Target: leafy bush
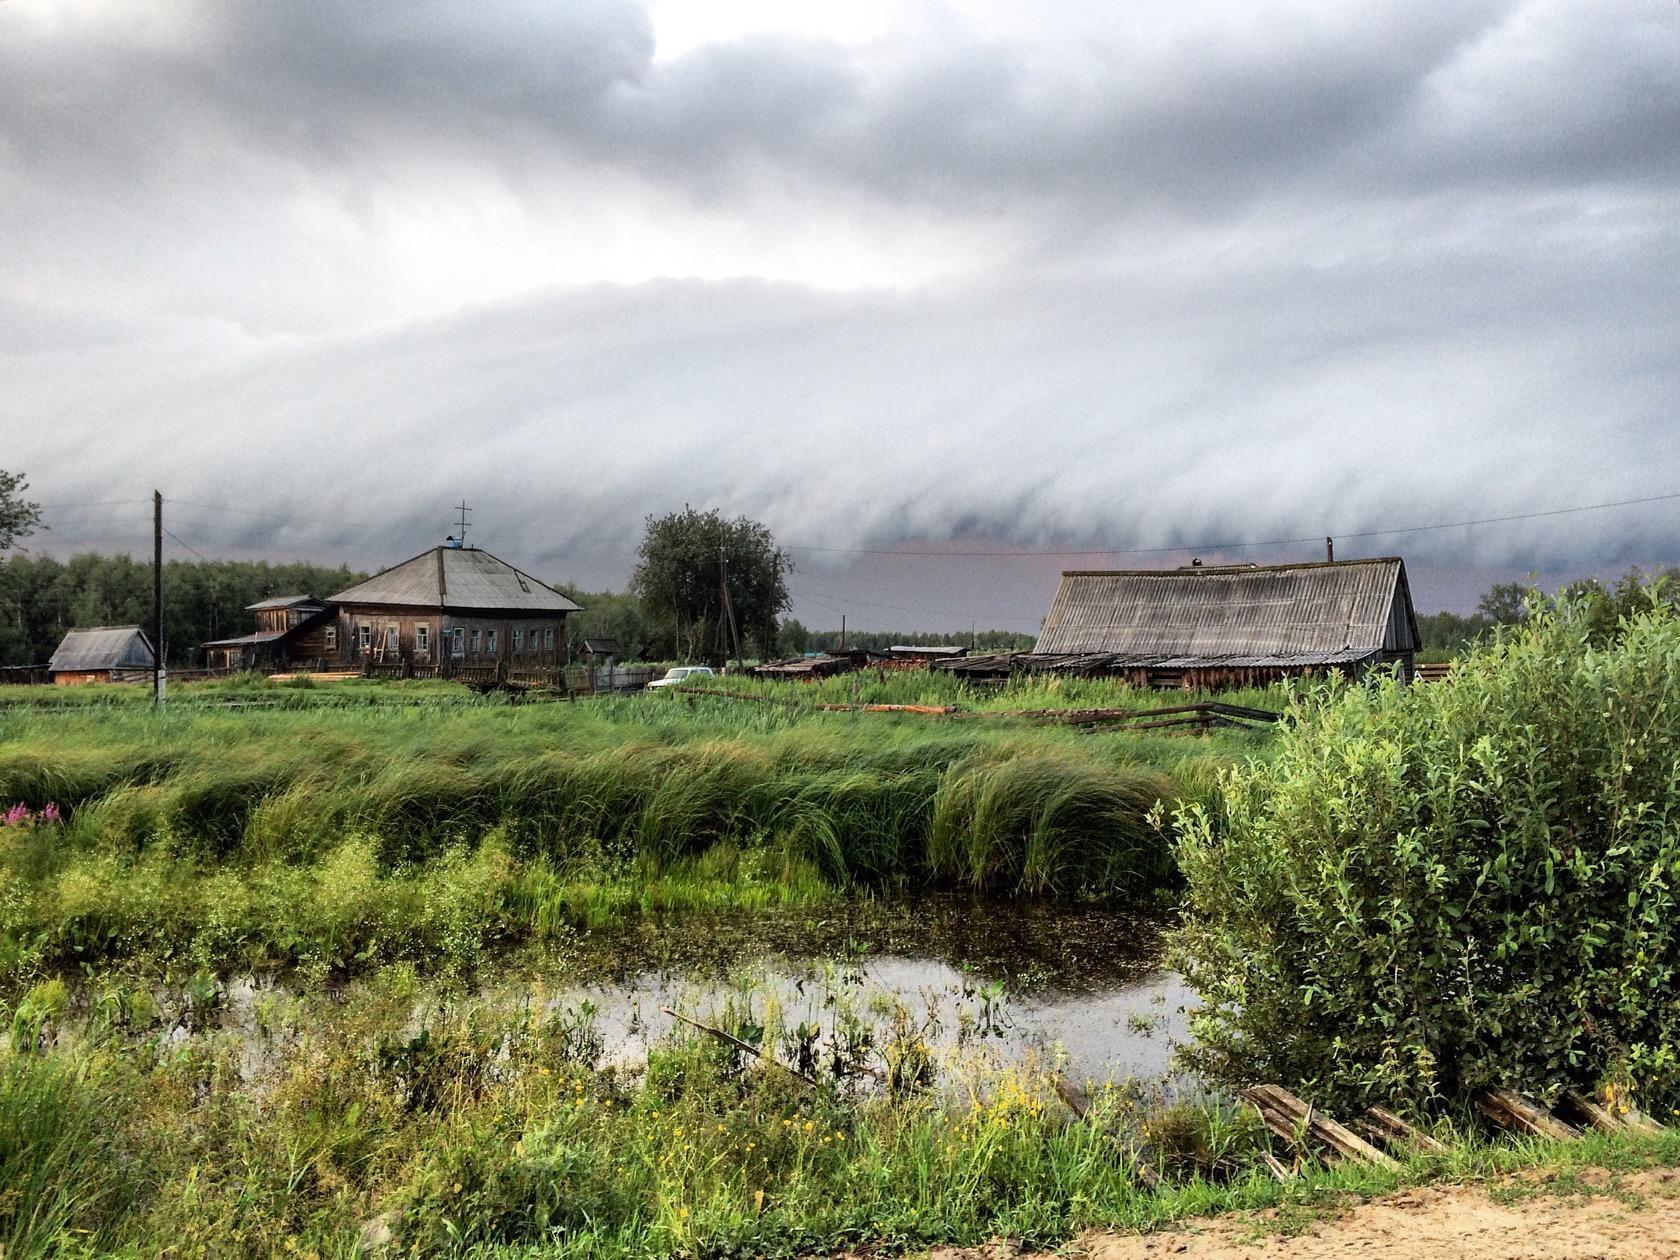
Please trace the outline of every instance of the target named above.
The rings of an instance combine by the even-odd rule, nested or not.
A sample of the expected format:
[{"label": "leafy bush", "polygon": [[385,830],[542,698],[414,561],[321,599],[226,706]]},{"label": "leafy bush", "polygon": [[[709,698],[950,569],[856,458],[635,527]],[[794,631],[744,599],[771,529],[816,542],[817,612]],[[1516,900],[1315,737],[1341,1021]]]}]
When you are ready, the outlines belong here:
[{"label": "leafy bush", "polygon": [[1280,1081],[1322,1099],[1385,1098],[1420,1104],[1504,1085],[1550,1097],[1565,1087],[1589,1089],[1613,1079],[1649,1106],[1680,1104],[1680,914],[1680,616],[1659,607],[1626,619],[1609,645],[1594,649],[1586,607],[1566,602],[1472,653],[1447,682],[1413,687],[1325,685],[1300,698],[1273,760],[1227,773],[1222,803],[1181,808],[1178,859],[1188,883],[1188,911],[1177,941],[1180,967],[1207,1004],[1193,1019],[1192,1066],[1227,1082]]}]

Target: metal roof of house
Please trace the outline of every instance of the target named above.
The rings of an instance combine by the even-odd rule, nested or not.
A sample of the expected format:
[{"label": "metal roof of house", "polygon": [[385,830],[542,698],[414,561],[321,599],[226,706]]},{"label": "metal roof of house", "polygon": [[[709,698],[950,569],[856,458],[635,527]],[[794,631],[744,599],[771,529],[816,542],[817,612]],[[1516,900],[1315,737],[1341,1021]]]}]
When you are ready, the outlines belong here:
[{"label": "metal roof of house", "polygon": [[557,591],[480,549],[438,546],[329,598],[329,603],[532,613],[560,613],[581,611],[580,606]]},{"label": "metal roof of house", "polygon": [[1391,558],[1272,566],[1198,567],[1171,570],[1066,572],[1034,649],[1036,654],[1101,657],[1103,665],[1193,668],[1201,665],[1276,666],[1353,663],[1382,651],[1396,600],[1401,600],[1412,643],[1416,641],[1415,621],[1402,559]]},{"label": "metal roof of house", "polygon": [[303,595],[270,597],[246,607],[246,611],[255,611],[302,606],[306,605],[316,608],[324,608],[325,604],[311,596]]},{"label": "metal roof of house", "polygon": [[205,642],[200,646],[205,648],[238,646],[268,643],[286,637],[289,631],[268,631],[255,633],[233,638]]},{"label": "metal roof of house", "polygon": [[49,672],[76,672],[118,669],[151,669],[155,663],[151,643],[139,626],[129,626],[78,628],[68,631],[49,660]]}]

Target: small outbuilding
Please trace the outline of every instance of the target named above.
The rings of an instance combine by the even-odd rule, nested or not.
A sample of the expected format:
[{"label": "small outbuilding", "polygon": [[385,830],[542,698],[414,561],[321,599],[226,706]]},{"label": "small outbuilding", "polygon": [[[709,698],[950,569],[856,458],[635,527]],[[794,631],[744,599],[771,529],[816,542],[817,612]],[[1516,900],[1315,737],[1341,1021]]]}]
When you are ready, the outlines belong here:
[{"label": "small outbuilding", "polygon": [[156,662],[151,642],[138,625],[77,628],[66,633],[48,663],[48,673],[54,685],[71,685],[100,682],[132,681],[150,677]]},{"label": "small outbuilding", "polygon": [[1033,653],[1014,660],[1027,668],[1126,677],[1138,685],[1208,689],[1268,683],[1278,678],[1336,670],[1358,677],[1379,666],[1394,666],[1406,682],[1412,679],[1419,636],[1403,559],[1386,557],[1377,559],[1264,566],[1194,566],[1170,570],[1065,572]]},{"label": "small outbuilding", "polygon": [[305,594],[270,598],[246,607],[255,616],[255,633],[205,643],[206,664],[212,668],[251,669],[278,667],[289,662],[330,659],[337,653],[336,618],[328,605]]}]

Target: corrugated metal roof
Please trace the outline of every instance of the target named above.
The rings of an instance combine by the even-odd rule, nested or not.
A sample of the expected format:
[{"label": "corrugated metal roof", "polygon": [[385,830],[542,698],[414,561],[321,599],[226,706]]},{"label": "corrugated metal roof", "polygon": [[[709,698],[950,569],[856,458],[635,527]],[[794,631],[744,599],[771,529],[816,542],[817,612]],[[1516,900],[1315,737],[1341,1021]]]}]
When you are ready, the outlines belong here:
[{"label": "corrugated metal roof", "polygon": [[1034,650],[1037,654],[1102,654],[1108,664],[1191,668],[1202,665],[1257,666],[1351,663],[1381,652],[1396,597],[1403,599],[1408,620],[1412,616],[1402,560],[1393,558],[1284,566],[1108,572],[1066,571]]},{"label": "corrugated metal roof", "polygon": [[480,549],[437,547],[328,599],[333,604],[368,604],[448,609],[539,613],[581,611],[579,605],[553,589]]},{"label": "corrugated metal roof", "polygon": [[52,672],[76,672],[115,669],[151,669],[155,659],[149,640],[138,626],[125,626],[72,629],[66,634],[49,661],[48,669]]},{"label": "corrugated metal roof", "polygon": [[325,607],[323,603],[311,596],[303,595],[272,597],[245,607],[247,612],[307,605],[317,609]]}]

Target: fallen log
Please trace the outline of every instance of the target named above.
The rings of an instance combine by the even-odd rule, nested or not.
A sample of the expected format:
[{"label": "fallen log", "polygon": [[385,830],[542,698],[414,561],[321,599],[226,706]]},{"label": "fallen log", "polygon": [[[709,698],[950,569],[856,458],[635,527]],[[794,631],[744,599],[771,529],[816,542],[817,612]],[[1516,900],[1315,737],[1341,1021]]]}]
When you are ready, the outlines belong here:
[{"label": "fallen log", "polygon": [[1277,1085],[1259,1085],[1240,1091],[1239,1095],[1256,1108],[1269,1131],[1287,1142],[1295,1142],[1298,1135],[1303,1134],[1342,1157],[1391,1168],[1400,1167],[1395,1160],[1330,1117]]},{"label": "fallen log", "polygon": [[1497,1125],[1515,1132],[1557,1140],[1568,1140],[1580,1138],[1579,1131],[1555,1116],[1552,1112],[1512,1091],[1501,1089],[1479,1092],[1472,1100],[1478,1110]]}]

